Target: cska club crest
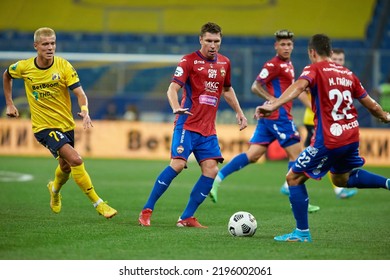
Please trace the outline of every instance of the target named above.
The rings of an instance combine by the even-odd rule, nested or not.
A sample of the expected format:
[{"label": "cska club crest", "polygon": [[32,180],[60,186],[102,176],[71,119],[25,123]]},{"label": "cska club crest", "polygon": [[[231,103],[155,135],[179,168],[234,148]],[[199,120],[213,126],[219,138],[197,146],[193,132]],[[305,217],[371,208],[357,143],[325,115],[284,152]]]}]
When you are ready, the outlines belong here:
[{"label": "cska club crest", "polygon": [[226,71],[223,66],[220,70],[221,76],[224,77],[225,77],[226,73]]}]

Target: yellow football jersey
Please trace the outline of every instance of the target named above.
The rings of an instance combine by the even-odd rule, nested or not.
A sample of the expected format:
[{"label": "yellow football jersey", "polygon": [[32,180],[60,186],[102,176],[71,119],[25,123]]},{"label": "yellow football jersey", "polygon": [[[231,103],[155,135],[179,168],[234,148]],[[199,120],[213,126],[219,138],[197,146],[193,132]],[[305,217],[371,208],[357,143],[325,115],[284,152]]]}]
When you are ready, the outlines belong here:
[{"label": "yellow football jersey", "polygon": [[[303,121],[304,124],[307,125],[314,125],[314,113],[311,108],[306,107],[304,114]],[[311,96],[309,92],[308,95],[309,100],[311,100]]]},{"label": "yellow football jersey", "polygon": [[68,88],[73,89],[81,85],[76,71],[68,61],[60,57],[55,56],[53,64],[49,67],[44,69],[40,68],[36,65],[34,57],[25,60],[21,60],[12,65],[8,68],[8,72],[12,78],[16,79],[21,78],[24,80],[25,89],[31,113],[32,126],[34,133],[38,132],[44,129],[51,128],[56,128],[64,132],[75,128],[75,124],[72,112],[70,94]]}]

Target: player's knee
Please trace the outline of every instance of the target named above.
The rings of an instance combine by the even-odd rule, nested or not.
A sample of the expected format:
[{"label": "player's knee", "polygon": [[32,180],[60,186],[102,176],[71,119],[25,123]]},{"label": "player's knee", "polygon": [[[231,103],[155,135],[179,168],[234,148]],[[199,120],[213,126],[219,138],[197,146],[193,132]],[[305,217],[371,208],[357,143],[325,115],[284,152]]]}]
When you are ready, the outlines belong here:
[{"label": "player's knee", "polygon": [[295,186],[303,184],[307,179],[308,178],[304,175],[301,175],[295,174],[291,172],[289,172],[286,177],[287,184],[290,186]]},{"label": "player's knee", "polygon": [[82,158],[78,155],[76,156],[74,156],[69,159],[69,162],[70,166],[78,166],[82,164],[83,164],[83,162]]},{"label": "player's knee", "polygon": [[263,152],[259,150],[259,151],[252,152],[248,152],[247,154],[248,160],[250,163],[254,163],[258,161],[264,153]]},{"label": "player's knee", "polygon": [[179,174],[185,167],[186,169],[186,166],[187,162],[181,159],[172,159],[170,165],[175,171],[175,172]]},{"label": "player's knee", "polygon": [[340,187],[347,187],[347,184],[349,176],[347,176],[343,174],[341,175],[337,175],[333,174],[331,177],[332,182],[335,186]]},{"label": "player's knee", "polygon": [[61,171],[65,173],[70,173],[71,171],[71,166],[66,162],[64,162],[60,164]]}]

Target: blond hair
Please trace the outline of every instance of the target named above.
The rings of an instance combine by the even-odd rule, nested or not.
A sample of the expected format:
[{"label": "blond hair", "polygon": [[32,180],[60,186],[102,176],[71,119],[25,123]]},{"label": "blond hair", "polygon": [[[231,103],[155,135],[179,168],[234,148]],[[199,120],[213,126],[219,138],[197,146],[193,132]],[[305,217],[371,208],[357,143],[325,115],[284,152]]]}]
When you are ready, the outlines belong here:
[{"label": "blond hair", "polygon": [[34,42],[39,42],[41,36],[46,37],[56,36],[55,31],[52,29],[47,27],[43,27],[38,29],[37,29],[34,34]]}]

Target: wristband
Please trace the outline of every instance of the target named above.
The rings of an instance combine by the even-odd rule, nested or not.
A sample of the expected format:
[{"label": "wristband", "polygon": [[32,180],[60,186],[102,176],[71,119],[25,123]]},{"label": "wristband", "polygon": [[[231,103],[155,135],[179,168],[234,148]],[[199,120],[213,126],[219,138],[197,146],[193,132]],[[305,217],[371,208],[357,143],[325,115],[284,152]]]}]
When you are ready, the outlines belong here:
[{"label": "wristband", "polygon": [[88,105],[82,105],[81,107],[81,111],[85,111],[89,112],[89,110],[87,106]]}]

